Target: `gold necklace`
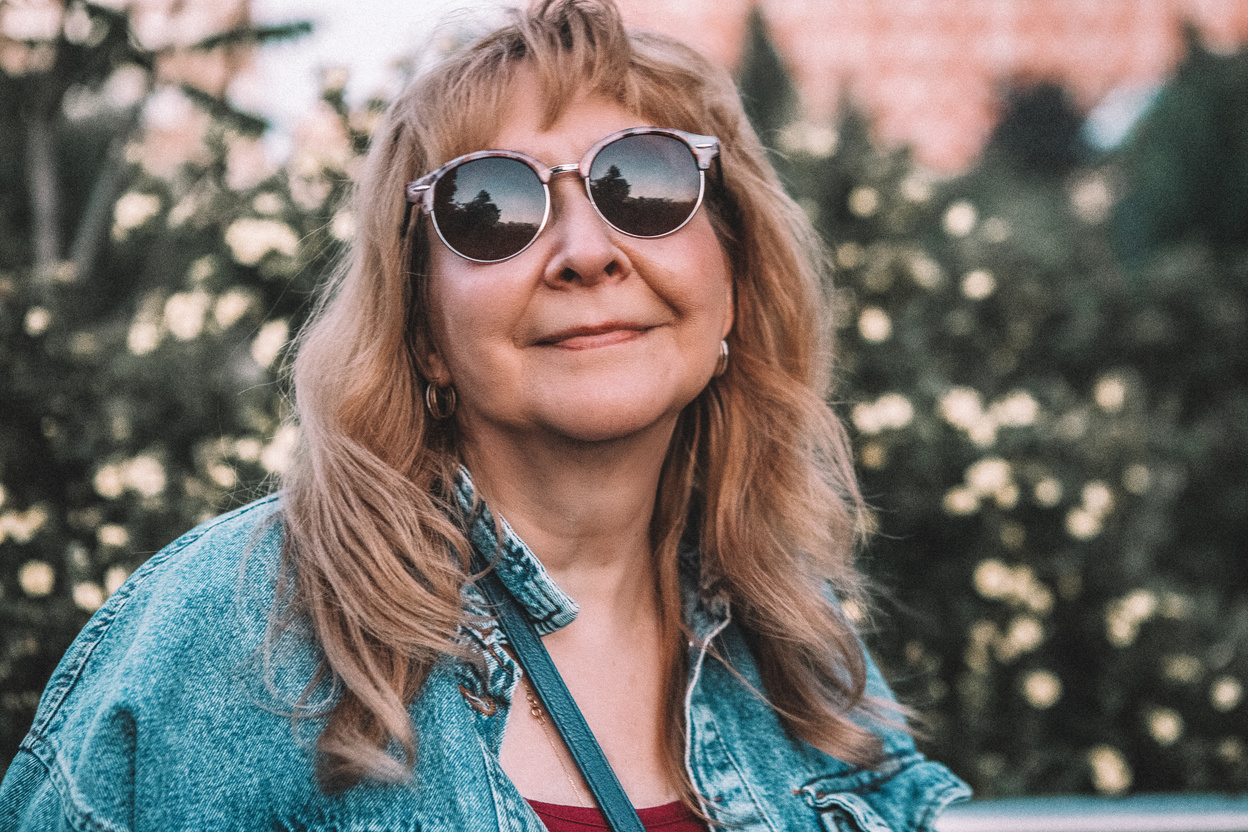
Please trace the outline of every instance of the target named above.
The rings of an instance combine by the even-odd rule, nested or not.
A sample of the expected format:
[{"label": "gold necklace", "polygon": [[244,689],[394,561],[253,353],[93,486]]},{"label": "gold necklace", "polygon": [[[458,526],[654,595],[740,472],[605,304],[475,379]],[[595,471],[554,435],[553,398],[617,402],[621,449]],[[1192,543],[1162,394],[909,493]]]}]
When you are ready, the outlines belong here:
[{"label": "gold necklace", "polygon": [[541,726],[544,734],[563,771],[568,782],[579,803],[582,807],[593,806],[594,802],[585,803],[585,790],[583,786],[579,785],[564,757],[570,755],[566,749],[561,750],[561,745],[556,740],[545,710],[536,695],[527,676],[523,676],[522,680],[530,714]]}]

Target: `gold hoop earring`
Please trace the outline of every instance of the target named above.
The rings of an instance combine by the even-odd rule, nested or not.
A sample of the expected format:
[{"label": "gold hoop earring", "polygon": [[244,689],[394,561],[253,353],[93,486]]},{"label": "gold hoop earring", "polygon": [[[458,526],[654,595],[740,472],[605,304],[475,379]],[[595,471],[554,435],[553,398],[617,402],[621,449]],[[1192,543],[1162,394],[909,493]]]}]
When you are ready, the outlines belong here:
[{"label": "gold hoop earring", "polygon": [[713,372],[713,377],[717,378],[723,376],[728,367],[729,361],[729,348],[726,340],[721,340],[718,360]]},{"label": "gold hoop earring", "polygon": [[[456,409],[457,399],[455,390],[452,386],[439,387],[433,383],[426,384],[424,400],[426,407],[431,416],[436,420],[443,421],[451,417]],[[445,391],[445,397],[442,396],[442,391]]]}]

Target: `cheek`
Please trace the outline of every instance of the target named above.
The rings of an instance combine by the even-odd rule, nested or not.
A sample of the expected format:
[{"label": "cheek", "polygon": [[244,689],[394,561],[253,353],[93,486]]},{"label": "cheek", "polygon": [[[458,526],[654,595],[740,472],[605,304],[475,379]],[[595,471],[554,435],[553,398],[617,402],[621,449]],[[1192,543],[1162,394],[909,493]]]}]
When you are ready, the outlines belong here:
[{"label": "cheek", "polygon": [[691,235],[684,249],[685,262],[682,267],[690,279],[682,281],[690,303],[697,313],[705,317],[706,326],[715,330],[716,340],[725,336],[733,323],[734,311],[732,271],[727,255],[708,221],[704,219],[699,225],[690,224]]},{"label": "cheek", "polygon": [[507,345],[510,322],[515,316],[516,293],[508,291],[507,271],[492,273],[491,269],[501,269],[505,264],[493,267],[475,266],[444,250],[430,258],[430,321],[433,340],[433,363],[439,363],[455,384],[468,380],[466,376],[490,371],[499,358],[498,352]]}]

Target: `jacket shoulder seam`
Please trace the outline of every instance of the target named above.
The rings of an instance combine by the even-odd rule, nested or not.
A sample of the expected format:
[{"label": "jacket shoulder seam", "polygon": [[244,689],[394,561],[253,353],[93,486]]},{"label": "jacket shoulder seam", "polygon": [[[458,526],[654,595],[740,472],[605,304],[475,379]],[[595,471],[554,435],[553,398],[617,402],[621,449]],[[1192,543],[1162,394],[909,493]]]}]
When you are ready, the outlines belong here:
[{"label": "jacket shoulder seam", "polygon": [[19,753],[28,753],[46,770],[48,779],[59,798],[62,818],[77,832],[130,832],[129,827],[105,822],[94,816],[91,810],[79,805],[68,776],[61,768],[55,749],[42,737],[28,736],[19,747]]},{"label": "jacket shoulder seam", "polygon": [[[29,737],[43,739],[47,727],[60,710],[66,698],[75,686],[84,668],[115,619],[125,608],[140,584],[144,582],[149,574],[162,564],[185,550],[209,532],[225,523],[267,506],[279,498],[277,493],[217,517],[184,534],[147,560],[139,569],[145,573],[140,580],[114,594],[115,604],[108,604],[91,619],[75,641],[89,634],[73,664],[53,676],[48,685],[57,684],[56,697],[49,700],[46,712],[38,714],[29,732]],[[119,598],[115,597],[120,593],[125,593]]]}]

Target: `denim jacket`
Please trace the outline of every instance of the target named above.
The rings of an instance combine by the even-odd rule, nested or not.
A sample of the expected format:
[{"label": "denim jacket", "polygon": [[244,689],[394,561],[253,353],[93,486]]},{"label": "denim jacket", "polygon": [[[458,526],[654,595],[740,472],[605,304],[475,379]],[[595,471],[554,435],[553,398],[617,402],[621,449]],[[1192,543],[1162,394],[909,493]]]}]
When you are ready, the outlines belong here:
[{"label": "denim jacket", "polygon": [[[270,627],[282,537],[280,498],[274,495],[199,526],[154,556],[95,614],[61,661],[44,693],[33,725],[0,786],[0,831],[250,829],[290,832],[388,832],[401,830],[542,832],[543,827],[503,770],[497,757],[520,673],[491,618],[460,631],[485,658],[484,666],[448,657],[437,663],[409,711],[418,731],[417,766],[410,781],[389,785],[367,780],[340,794],[324,795],[314,779],[315,743],[324,719],[315,715],[292,719],[292,709],[317,668],[319,653],[306,631],[291,627],[275,638]],[[880,725],[886,760],[874,771],[843,763],[786,734],[772,709],[751,689],[762,689],[758,671],[725,602],[698,597],[696,580],[686,580],[685,615],[692,631],[686,699],[687,769],[709,815],[740,832],[799,830],[878,832],[929,830],[939,810],[970,792],[945,766],[924,759],[905,733]],[[499,576],[542,633],[553,632],[574,620],[578,609],[504,521],[501,546],[488,512],[481,507],[469,527],[473,545],[488,555],[499,551]],[[304,707],[314,711],[333,701],[333,685],[322,681]],[[484,614],[486,607],[474,586],[464,586],[465,607]],[[890,695],[873,664],[869,684],[875,694]],[[460,481],[461,501],[472,506],[471,478]],[[707,656],[712,639],[723,661]]]}]

